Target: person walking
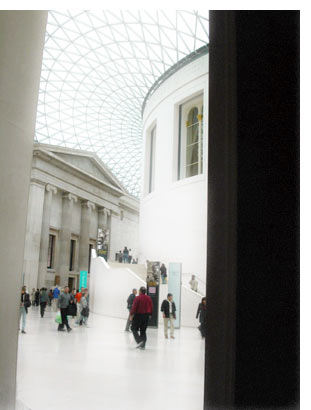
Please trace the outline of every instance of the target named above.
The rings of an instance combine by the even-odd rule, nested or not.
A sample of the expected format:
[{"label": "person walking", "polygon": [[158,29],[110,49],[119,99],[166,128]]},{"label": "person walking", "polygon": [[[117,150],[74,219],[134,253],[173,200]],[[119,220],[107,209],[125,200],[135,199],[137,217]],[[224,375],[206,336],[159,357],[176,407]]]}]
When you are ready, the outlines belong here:
[{"label": "person walking", "polygon": [[39,306],[40,298],[40,292],[38,288],[37,287],[37,291],[35,293],[35,305],[38,306]]},{"label": "person walking", "polygon": [[60,294],[59,299],[59,304],[62,321],[62,323],[58,325],[58,331],[64,331],[64,325],[66,326],[68,333],[72,330],[68,323],[68,319],[67,318],[69,302],[70,302],[69,288],[67,285],[64,289],[64,291]]},{"label": "person walking", "polygon": [[58,306],[58,301],[60,293],[60,291],[58,287],[58,286],[57,284],[53,291],[53,309],[56,313]]},{"label": "person walking", "polygon": [[200,325],[199,328],[202,338],[206,337],[207,325],[207,312],[206,297],[203,297],[200,304],[198,306],[197,315],[196,313],[196,318],[200,317],[199,318]]},{"label": "person walking", "polygon": [[129,311],[129,313],[126,325],[125,331],[130,332],[130,329],[129,329],[131,321],[130,320],[130,312],[135,298],[137,294],[137,290],[138,289],[134,288],[129,296],[127,300],[127,308]]},{"label": "person walking", "polygon": [[48,295],[49,300],[48,301],[49,306],[53,305],[52,304],[53,297],[53,293],[52,289],[50,289]]},{"label": "person walking", "polygon": [[146,295],[146,288],[142,286],[139,290],[139,296],[135,297],[130,313],[130,321],[132,321],[132,330],[135,340],[137,344],[137,348],[143,349],[144,351],[147,339],[146,331],[148,326],[149,318],[151,317],[153,309],[153,304],[150,296]]},{"label": "person walking", "polygon": [[40,310],[41,318],[45,317],[44,316],[45,310],[48,300],[48,295],[47,290],[46,288],[42,288],[40,294]]},{"label": "person walking", "polygon": [[164,332],[165,338],[168,338],[168,322],[170,322],[170,336],[173,340],[175,338],[174,335],[174,321],[176,318],[176,306],[173,300],[173,295],[170,293],[167,294],[167,299],[163,300],[161,307],[161,312],[163,312],[164,328]]},{"label": "person walking", "polygon": [[166,284],[167,282],[167,269],[164,263],[163,262],[160,268],[162,283],[162,284]]},{"label": "person walking", "polygon": [[19,324],[21,319],[22,319],[22,328],[21,333],[26,334],[25,328],[26,326],[26,316],[28,312],[28,309],[31,305],[29,294],[26,291],[26,286],[23,286],[21,291],[20,308],[20,317]]}]

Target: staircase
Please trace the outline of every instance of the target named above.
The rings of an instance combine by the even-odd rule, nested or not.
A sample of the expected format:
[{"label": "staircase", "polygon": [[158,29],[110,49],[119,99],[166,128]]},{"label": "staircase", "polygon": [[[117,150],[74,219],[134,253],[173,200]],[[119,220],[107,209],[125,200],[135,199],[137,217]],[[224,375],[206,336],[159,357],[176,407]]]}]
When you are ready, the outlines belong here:
[{"label": "staircase", "polygon": [[125,269],[129,269],[145,281],[146,279],[147,273],[147,269],[145,265],[141,264],[137,264],[121,263],[109,260],[108,263],[109,267],[115,269],[115,268],[119,269],[121,268]]}]

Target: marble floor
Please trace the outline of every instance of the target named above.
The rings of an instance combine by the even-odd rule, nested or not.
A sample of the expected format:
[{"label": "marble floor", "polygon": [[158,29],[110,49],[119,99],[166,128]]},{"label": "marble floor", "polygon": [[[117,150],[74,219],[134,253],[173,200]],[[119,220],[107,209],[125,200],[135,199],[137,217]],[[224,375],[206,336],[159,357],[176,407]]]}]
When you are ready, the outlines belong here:
[{"label": "marble floor", "polygon": [[117,409],[128,410],[140,409],[147,410],[175,409],[182,410],[203,410],[204,343],[197,328],[184,328],[175,331],[175,339],[164,339],[163,328],[147,330],[148,341],[145,350],[136,349],[132,334],[124,332],[125,320],[90,314],[88,328],[74,327],[71,333],[57,331],[57,325],[54,321],[55,313],[48,307],[44,318],[40,318],[39,307],[30,308],[27,317],[26,334],[20,334],[19,339],[17,386],[17,399],[31,410],[113,410]]}]

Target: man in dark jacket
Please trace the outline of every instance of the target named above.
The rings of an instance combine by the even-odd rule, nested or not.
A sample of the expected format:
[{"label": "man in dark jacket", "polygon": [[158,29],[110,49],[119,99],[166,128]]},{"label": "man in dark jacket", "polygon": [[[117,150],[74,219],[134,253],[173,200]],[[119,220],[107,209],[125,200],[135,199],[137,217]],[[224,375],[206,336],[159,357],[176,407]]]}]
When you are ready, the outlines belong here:
[{"label": "man in dark jacket", "polygon": [[163,312],[164,328],[164,332],[165,338],[168,338],[168,323],[170,320],[170,337],[174,339],[174,321],[176,318],[176,308],[175,304],[173,300],[173,296],[170,292],[169,294],[168,292],[167,299],[163,300],[161,307],[161,312]]},{"label": "man in dark jacket", "polygon": [[45,288],[41,288],[40,297],[40,310],[41,318],[45,317],[44,316],[45,309],[48,301],[48,296],[47,289]]},{"label": "man in dark jacket", "polygon": [[26,286],[23,286],[21,291],[20,308],[20,320],[22,317],[22,328],[21,333],[25,334],[26,319],[26,315],[28,312],[28,307],[32,306],[31,305],[29,295],[26,291]]},{"label": "man in dark jacket", "polygon": [[130,312],[130,319],[132,322],[132,330],[135,340],[137,344],[137,348],[144,350],[147,338],[146,333],[147,325],[148,327],[149,318],[152,314],[153,308],[153,304],[150,296],[146,295],[146,288],[142,286],[139,290],[139,296],[134,299],[133,305]]},{"label": "man in dark jacket", "polygon": [[127,308],[129,311],[129,313],[126,325],[125,331],[129,332],[131,330],[129,329],[131,321],[130,320],[130,312],[135,298],[137,294],[137,289],[134,288],[129,296],[127,300]]},{"label": "man in dark jacket", "polygon": [[70,301],[69,287],[67,285],[64,289],[64,291],[60,294],[59,299],[59,304],[62,321],[62,322],[58,327],[58,331],[64,331],[64,326],[65,324],[68,332],[72,330],[69,325],[68,322],[67,316],[68,312],[68,308]]}]

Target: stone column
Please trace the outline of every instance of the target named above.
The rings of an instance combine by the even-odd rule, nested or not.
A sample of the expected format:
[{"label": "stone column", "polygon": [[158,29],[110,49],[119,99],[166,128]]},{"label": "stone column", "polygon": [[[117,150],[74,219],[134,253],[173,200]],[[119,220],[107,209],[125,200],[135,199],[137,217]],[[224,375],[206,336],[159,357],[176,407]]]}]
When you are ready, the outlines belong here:
[{"label": "stone column", "polygon": [[[98,211],[98,228],[105,230],[108,230],[108,239],[107,237],[108,245],[108,252],[107,259],[110,259],[110,218],[111,212],[109,209],[103,208],[99,208]],[[114,257],[112,260],[114,261]]]},{"label": "stone column", "polygon": [[0,205],[0,255],[1,265],[0,278],[3,291],[0,300],[0,406],[1,410],[15,410],[17,349],[20,289],[22,282],[23,254],[25,239],[28,200],[35,124],[42,57],[47,16],[47,11],[0,11],[0,18],[0,134],[0,184],[1,188]]},{"label": "stone column", "polygon": [[25,240],[23,273],[24,275],[24,284],[27,285],[28,291],[37,287],[39,261],[40,245],[42,222],[44,195],[45,187],[43,183],[32,181],[30,185],[30,190],[29,194],[28,207],[27,224]]},{"label": "stone column", "polygon": [[115,254],[120,251],[119,250],[123,251],[124,244],[121,243],[120,238],[120,214],[119,214],[115,212],[111,211],[110,220],[110,247],[109,255],[111,260],[114,261],[115,259]]},{"label": "stone column", "polygon": [[80,237],[79,246],[79,271],[83,270],[84,271],[88,271],[89,253],[90,228],[91,214],[95,208],[95,204],[89,201],[82,202],[81,223]]},{"label": "stone column", "polygon": [[59,242],[60,248],[59,263],[59,267],[56,274],[60,274],[60,286],[64,286],[68,284],[69,269],[70,255],[70,245],[72,226],[73,203],[77,202],[78,198],[74,195],[69,193],[63,195],[62,212],[62,226],[61,226]]},{"label": "stone column", "polygon": [[49,243],[49,239],[50,219],[52,203],[52,195],[57,193],[57,188],[47,184],[45,192],[42,222],[41,236],[40,249],[39,261],[38,278],[37,286],[40,290],[40,288],[46,285],[45,280],[47,269],[48,247]]},{"label": "stone column", "polygon": [[104,229],[106,227],[107,221],[107,213],[105,208],[101,207],[99,207],[98,210],[98,228]]}]

